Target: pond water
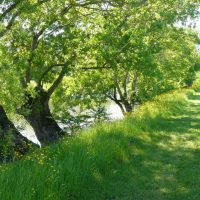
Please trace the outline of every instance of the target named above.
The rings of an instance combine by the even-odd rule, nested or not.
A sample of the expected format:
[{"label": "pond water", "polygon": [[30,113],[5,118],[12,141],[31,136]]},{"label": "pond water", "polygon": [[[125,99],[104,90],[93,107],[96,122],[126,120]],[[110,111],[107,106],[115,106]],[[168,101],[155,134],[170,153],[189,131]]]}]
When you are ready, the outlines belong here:
[{"label": "pond water", "polygon": [[[40,145],[40,143],[35,135],[34,131],[30,125],[24,120],[20,118],[20,121],[16,122],[14,122],[16,126],[22,135],[23,135],[33,142]],[[110,120],[114,120],[123,119],[124,117],[120,109],[115,103],[111,102],[109,102],[107,106],[107,112],[110,119]]]}]

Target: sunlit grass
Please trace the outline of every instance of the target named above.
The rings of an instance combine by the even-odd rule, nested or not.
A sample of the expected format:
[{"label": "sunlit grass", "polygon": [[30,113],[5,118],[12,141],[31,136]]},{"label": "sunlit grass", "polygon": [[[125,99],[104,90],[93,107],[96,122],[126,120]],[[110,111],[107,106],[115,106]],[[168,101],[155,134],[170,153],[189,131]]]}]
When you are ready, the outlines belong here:
[{"label": "sunlit grass", "polygon": [[20,161],[13,164],[0,166],[0,199],[5,200],[114,200],[168,200],[172,199],[177,200],[199,200],[200,192],[200,177],[199,173],[200,159],[200,97],[192,90],[181,90],[179,91],[174,91],[169,94],[161,95],[153,101],[144,105],[135,113],[124,120],[115,122],[110,124],[100,124],[80,134],[74,138],[67,139],[57,144],[38,150],[33,154],[27,156],[25,160]]}]

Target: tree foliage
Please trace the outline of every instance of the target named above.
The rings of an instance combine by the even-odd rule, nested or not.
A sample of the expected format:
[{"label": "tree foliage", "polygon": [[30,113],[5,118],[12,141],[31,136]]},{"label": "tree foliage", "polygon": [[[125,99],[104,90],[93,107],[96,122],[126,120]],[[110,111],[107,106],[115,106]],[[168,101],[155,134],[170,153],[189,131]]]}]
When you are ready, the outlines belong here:
[{"label": "tree foliage", "polygon": [[0,92],[1,100],[0,104],[9,112],[17,113],[24,116],[34,129],[41,143],[45,145],[62,138],[65,134],[58,125],[56,120],[67,123],[73,133],[81,127],[106,118],[105,104],[109,99],[115,102],[121,109],[123,113],[134,111],[135,106],[151,99],[160,94],[176,88],[191,86],[195,78],[195,74],[199,69],[199,55],[195,46],[198,41],[198,36],[194,31],[178,26],[178,22],[185,22],[189,16],[193,18],[198,15],[198,2],[186,0],[181,1],[177,0],[170,1],[156,0],[79,0],[29,0],[25,1],[19,0],[1,0],[0,15],[0,82],[2,87]]}]

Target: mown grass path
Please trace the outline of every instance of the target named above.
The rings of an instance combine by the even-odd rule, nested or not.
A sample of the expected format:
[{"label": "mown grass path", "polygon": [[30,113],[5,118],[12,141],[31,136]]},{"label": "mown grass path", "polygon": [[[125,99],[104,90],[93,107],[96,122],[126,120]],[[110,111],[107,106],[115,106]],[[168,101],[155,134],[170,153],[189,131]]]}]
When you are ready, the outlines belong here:
[{"label": "mown grass path", "polygon": [[132,196],[128,197],[127,199],[150,200],[200,200],[200,93],[196,93],[195,95],[190,95],[187,106],[184,108],[184,112],[178,113],[174,116],[160,120],[159,124],[155,126],[153,131],[148,136],[150,141],[138,143],[136,148],[140,153],[136,154],[132,162],[135,163],[133,170],[135,174],[133,182],[134,184]]}]

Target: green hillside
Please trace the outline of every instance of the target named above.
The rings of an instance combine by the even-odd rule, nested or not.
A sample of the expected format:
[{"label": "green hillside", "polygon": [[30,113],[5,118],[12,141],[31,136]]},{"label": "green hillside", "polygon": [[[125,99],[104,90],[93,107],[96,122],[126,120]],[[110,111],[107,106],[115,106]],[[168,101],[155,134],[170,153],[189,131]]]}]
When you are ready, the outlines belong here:
[{"label": "green hillside", "polygon": [[128,116],[125,120],[112,123],[98,125],[80,134],[74,138],[68,138],[60,143],[42,149],[13,164],[9,164],[0,166],[0,199],[5,200],[114,200],[167,200],[171,199],[178,200],[198,200],[200,195],[200,177],[199,173],[200,159],[200,95],[192,90],[179,90],[159,97],[154,101],[142,106],[134,115]]}]

